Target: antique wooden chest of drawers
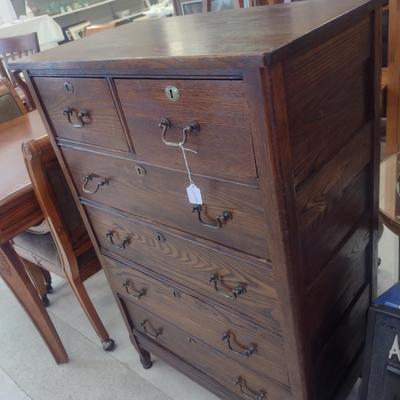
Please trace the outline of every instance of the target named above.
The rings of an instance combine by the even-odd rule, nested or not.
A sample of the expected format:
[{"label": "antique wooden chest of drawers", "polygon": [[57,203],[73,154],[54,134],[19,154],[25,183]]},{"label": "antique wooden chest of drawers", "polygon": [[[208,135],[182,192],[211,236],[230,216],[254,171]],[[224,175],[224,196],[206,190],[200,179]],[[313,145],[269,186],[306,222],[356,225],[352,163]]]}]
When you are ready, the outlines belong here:
[{"label": "antique wooden chest of drawers", "polygon": [[[150,353],[167,361],[223,399],[326,400],[342,397],[357,375],[365,338],[366,313],[375,289],[374,267],[376,263],[378,139],[380,60],[380,2],[363,0],[312,0],[283,5],[137,22],[31,57],[13,66],[24,71],[48,126],[50,136],[123,315],[133,343],[145,368],[152,367]],[[194,192],[190,203],[186,189],[192,182],[202,193]]]}]

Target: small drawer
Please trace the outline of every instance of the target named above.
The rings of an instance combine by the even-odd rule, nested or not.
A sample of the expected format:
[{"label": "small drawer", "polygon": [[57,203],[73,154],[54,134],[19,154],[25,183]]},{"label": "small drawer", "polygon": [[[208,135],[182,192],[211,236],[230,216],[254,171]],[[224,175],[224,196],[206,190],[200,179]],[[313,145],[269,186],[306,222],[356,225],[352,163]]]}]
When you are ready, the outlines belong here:
[{"label": "small drawer", "polygon": [[269,327],[272,331],[280,333],[280,316],[276,304],[277,294],[273,282],[271,266],[267,263],[254,264],[238,257],[234,257],[210,247],[206,247],[204,243],[198,243],[195,238],[188,235],[183,237],[154,225],[145,224],[138,220],[123,218],[87,206],[86,210],[100,247],[104,253],[118,255],[126,260],[130,260],[185,286],[189,286],[196,291],[244,314],[248,315],[250,310],[263,326]]},{"label": "small drawer", "polygon": [[55,131],[57,137],[119,151],[128,152],[129,146],[116,109],[106,80],[94,78],[50,78],[40,77],[33,80],[38,90],[46,112]]},{"label": "small drawer", "polygon": [[161,282],[139,271],[107,258],[106,267],[110,274],[112,288],[119,294],[158,315],[168,315],[168,320],[173,324],[180,327],[226,355],[259,375],[274,379],[289,387],[287,371],[283,355],[284,350],[282,337],[271,333],[254,323],[235,316],[231,313],[210,305],[204,301],[172,286]]},{"label": "small drawer", "polygon": [[137,155],[140,160],[171,168],[186,170],[181,150],[176,144],[185,142],[183,146],[193,151],[186,151],[189,168],[194,173],[207,176],[224,177],[235,180],[249,180],[257,178],[257,173],[247,105],[243,81],[234,80],[162,80],[114,79],[117,91],[127,122]]},{"label": "small drawer", "polygon": [[[287,400],[291,398],[289,389],[278,384],[255,373],[238,362],[226,356],[221,352],[205,343],[198,336],[179,328],[170,319],[166,320],[130,301],[120,298],[124,310],[130,323],[132,331],[138,336],[139,342],[148,340],[168,350],[223,385],[240,398],[247,400]],[[265,366],[260,366],[261,371],[265,373]]]},{"label": "small drawer", "polygon": [[[266,225],[262,207],[262,195],[259,189],[233,183],[198,177],[196,184],[201,188],[204,202],[201,213],[202,223],[198,217],[197,212],[193,212],[193,207],[188,201],[185,188],[188,184],[187,177],[184,173],[141,164],[134,161],[108,157],[103,155],[62,147],[62,151],[80,196],[117,209],[152,220],[237,249],[264,259],[269,259],[266,236]],[[227,210],[231,215],[230,219],[221,224],[221,229],[216,229],[218,225],[217,216],[222,214]]]}]

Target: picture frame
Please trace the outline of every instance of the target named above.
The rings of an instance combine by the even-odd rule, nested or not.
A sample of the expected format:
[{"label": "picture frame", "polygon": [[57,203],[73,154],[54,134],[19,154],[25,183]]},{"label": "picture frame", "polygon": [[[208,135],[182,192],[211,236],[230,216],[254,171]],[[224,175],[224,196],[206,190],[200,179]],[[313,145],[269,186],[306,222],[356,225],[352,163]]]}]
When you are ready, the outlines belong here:
[{"label": "picture frame", "polygon": [[174,6],[175,15],[189,15],[198,13],[202,13],[204,9],[204,0],[173,0]]}]

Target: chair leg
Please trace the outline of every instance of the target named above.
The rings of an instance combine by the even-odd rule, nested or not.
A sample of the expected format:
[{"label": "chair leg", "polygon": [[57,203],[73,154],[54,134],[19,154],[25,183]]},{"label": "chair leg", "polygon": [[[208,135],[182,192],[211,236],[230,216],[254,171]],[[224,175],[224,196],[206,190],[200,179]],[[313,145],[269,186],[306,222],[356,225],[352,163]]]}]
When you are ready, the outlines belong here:
[{"label": "chair leg", "polygon": [[47,296],[47,288],[45,282],[45,278],[41,268],[35,264],[25,259],[22,259],[23,264],[35,287],[45,307],[48,307],[50,303]]},{"label": "chair leg", "polygon": [[101,339],[103,348],[106,351],[111,351],[115,348],[115,344],[114,340],[110,338],[108,333],[101,320],[92,302],[89,297],[85,287],[81,281],[76,279],[75,280],[71,278],[66,275],[66,278],[89,320],[100,339]]}]

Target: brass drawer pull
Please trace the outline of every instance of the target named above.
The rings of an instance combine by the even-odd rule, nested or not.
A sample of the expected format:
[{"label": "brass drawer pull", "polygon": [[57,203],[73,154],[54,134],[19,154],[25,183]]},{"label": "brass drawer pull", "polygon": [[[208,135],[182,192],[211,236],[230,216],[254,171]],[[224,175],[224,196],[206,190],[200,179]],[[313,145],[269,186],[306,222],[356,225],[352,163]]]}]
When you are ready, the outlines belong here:
[{"label": "brass drawer pull", "polygon": [[[162,328],[154,329],[150,322],[148,320],[144,320],[140,322],[140,325],[143,329],[146,335],[150,337],[151,339],[156,340],[162,333]],[[148,323],[151,329],[154,333],[151,333],[147,330],[146,325]]]},{"label": "brass drawer pull", "polygon": [[192,212],[196,212],[198,216],[198,219],[202,225],[212,229],[218,230],[222,228],[223,223],[227,222],[230,219],[232,219],[232,213],[228,211],[224,211],[222,214],[217,216],[215,220],[215,223],[213,224],[206,222],[202,219],[202,206],[200,205],[194,205],[192,209]]},{"label": "brass drawer pull", "polygon": [[[146,295],[146,289],[140,289],[139,291],[135,289],[134,285],[131,280],[127,279],[126,282],[123,283],[122,286],[125,290],[127,294],[128,295],[136,299],[140,299],[141,297]],[[132,292],[131,290],[130,288],[132,288]]]},{"label": "brass drawer pull", "polygon": [[95,194],[100,188],[108,183],[107,179],[98,177],[97,178],[99,179],[96,186],[93,190],[87,189],[87,187],[89,183],[90,182],[96,178],[96,177],[94,174],[91,174],[84,176],[84,179],[82,187],[83,192],[89,194]]},{"label": "brass drawer pull", "polygon": [[[89,114],[87,110],[82,110],[78,111],[70,107],[68,107],[63,111],[63,115],[67,117],[68,122],[75,128],[82,128],[87,124],[91,122],[89,116]],[[77,122],[77,123],[72,121],[72,120],[73,115]]]},{"label": "brass drawer pull", "polygon": [[222,279],[216,274],[210,275],[209,282],[213,283],[215,291],[220,295],[224,297],[232,300],[236,300],[238,297],[246,292],[246,288],[242,285],[238,284],[235,288],[229,289],[229,292],[223,290],[218,287],[218,282],[219,282],[223,285]]},{"label": "brass drawer pull", "polygon": [[223,341],[227,343],[229,350],[238,355],[245,358],[249,358],[251,355],[255,353],[257,349],[256,345],[252,344],[248,347],[247,348],[239,345],[240,344],[236,343],[238,347],[240,347],[243,349],[239,350],[238,350],[232,347],[231,340],[235,340],[235,339],[234,335],[230,332],[228,331],[223,334],[222,339]]},{"label": "brass drawer pull", "polygon": [[190,122],[189,125],[182,129],[182,140],[179,142],[172,142],[167,140],[166,138],[168,129],[172,126],[170,121],[166,118],[162,118],[159,124],[159,126],[162,130],[161,138],[163,143],[168,146],[173,147],[179,147],[183,146],[186,142],[188,133],[196,133],[200,132],[200,125],[195,121]]},{"label": "brass drawer pull", "polygon": [[125,236],[125,237],[122,241],[118,242],[114,240],[114,231],[111,230],[106,233],[107,240],[108,239],[112,245],[116,247],[124,250],[129,243],[129,236]]},{"label": "brass drawer pull", "polygon": [[240,390],[244,397],[250,400],[260,400],[267,399],[266,394],[262,389],[258,392],[256,392],[248,388],[246,381],[246,380],[239,376],[240,377],[237,377],[234,383],[237,386],[239,386]]}]

